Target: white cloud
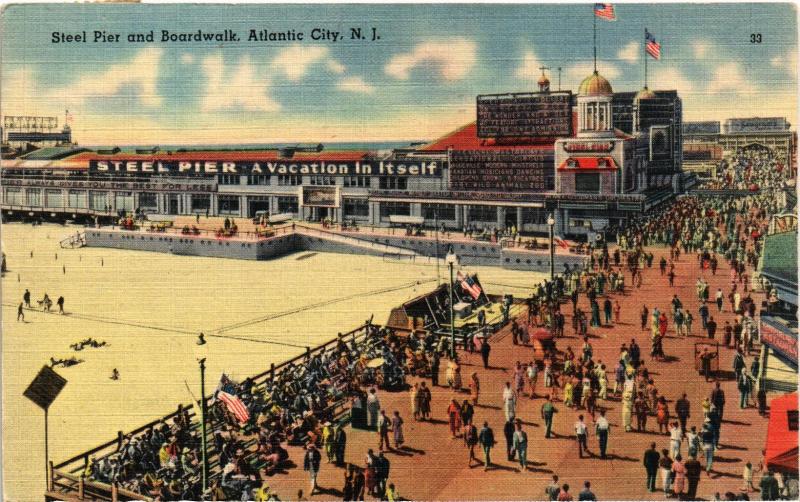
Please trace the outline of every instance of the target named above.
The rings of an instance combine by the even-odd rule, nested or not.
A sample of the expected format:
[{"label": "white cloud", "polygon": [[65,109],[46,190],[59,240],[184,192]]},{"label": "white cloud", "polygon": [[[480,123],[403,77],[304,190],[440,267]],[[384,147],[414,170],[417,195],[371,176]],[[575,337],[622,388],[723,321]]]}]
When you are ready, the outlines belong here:
[{"label": "white cloud", "polygon": [[429,67],[435,69],[439,74],[442,80],[449,81],[458,81],[467,76],[476,62],[476,45],[473,41],[460,37],[447,40],[431,41],[418,44],[409,52],[393,56],[386,65],[384,69],[386,74],[399,80],[409,80],[411,70],[419,67]]},{"label": "white cloud", "polygon": [[163,50],[159,48],[142,49],[131,61],[108,65],[104,70],[82,73],[78,80],[63,88],[56,88],[52,92],[65,100],[65,105],[75,106],[97,98],[117,96],[125,92],[131,92],[131,97],[135,96],[145,107],[159,107],[162,103],[162,98],[157,91],[157,83],[161,75],[160,66]]},{"label": "white cloud", "polygon": [[[221,53],[206,57],[202,62],[202,66],[206,81],[206,87],[201,97],[200,105],[202,112],[214,112],[235,109],[242,109],[250,111],[271,112],[279,110],[281,106],[269,96],[267,91],[270,85],[269,79],[251,63],[249,56],[243,56],[232,70],[226,67]],[[223,74],[228,76],[223,80]]]},{"label": "white cloud", "polygon": [[515,72],[516,77],[524,80],[537,81],[539,77],[540,73],[539,69],[542,65],[532,51],[526,51],[520,65]]},{"label": "white cloud", "polygon": [[708,93],[734,92],[741,94],[751,94],[755,92],[755,88],[752,83],[752,78],[746,74],[739,63],[735,62],[719,64],[714,70],[711,78],[708,83]]},{"label": "white cloud", "polygon": [[702,40],[698,40],[692,44],[693,54],[696,59],[704,59],[706,56],[711,46],[709,42]]},{"label": "white cloud", "polygon": [[776,56],[770,60],[771,66],[785,69],[789,75],[795,79],[797,78],[797,65],[798,53],[796,49],[792,49],[784,56]]},{"label": "white cloud", "polygon": [[280,51],[272,62],[272,67],[280,71],[291,81],[298,82],[304,77],[310,66],[322,61],[327,57],[329,52],[328,48],[320,46],[305,46],[297,44],[285,48]]},{"label": "white cloud", "polygon": [[329,59],[326,63],[327,68],[332,72],[338,74],[342,74],[346,71],[346,67],[338,61],[334,59]]},{"label": "white cloud", "polygon": [[636,63],[640,59],[641,55],[641,46],[637,42],[633,41],[620,49],[617,55],[618,59],[625,61],[629,63]]},{"label": "white cloud", "polygon": [[363,78],[359,76],[353,76],[349,77],[346,77],[339,81],[337,88],[342,91],[356,93],[373,94],[375,91],[375,87],[365,82]]},{"label": "white cloud", "polygon": [[181,63],[186,64],[190,64],[194,63],[195,58],[192,54],[188,53],[183,53],[181,56]]},{"label": "white cloud", "polygon": [[676,89],[681,97],[694,93],[694,87],[692,82],[687,79],[680,71],[674,68],[667,67],[665,68],[656,68],[650,71],[649,81],[648,84],[649,88],[654,90],[667,89]]}]

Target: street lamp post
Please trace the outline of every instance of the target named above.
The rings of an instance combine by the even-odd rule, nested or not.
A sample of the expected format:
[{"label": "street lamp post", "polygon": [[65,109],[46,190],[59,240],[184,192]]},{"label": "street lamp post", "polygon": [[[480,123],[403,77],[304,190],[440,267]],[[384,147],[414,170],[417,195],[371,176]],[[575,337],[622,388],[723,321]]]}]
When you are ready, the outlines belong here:
[{"label": "street lamp post", "polygon": [[550,280],[553,281],[554,279],[554,230],[555,220],[552,212],[548,217],[547,222],[549,229],[549,235],[550,257]]},{"label": "street lamp post", "polygon": [[202,490],[204,494],[208,488],[208,466],[207,443],[207,437],[206,424],[207,410],[205,390],[205,356],[199,360],[201,383],[201,397],[200,401],[201,415],[201,446],[202,468]]},{"label": "street lamp post", "polygon": [[450,354],[451,360],[455,359],[455,321],[454,300],[453,281],[454,279],[453,274],[454,266],[457,262],[457,257],[451,246],[446,257],[446,262],[449,266],[450,278],[450,331],[451,339]]}]

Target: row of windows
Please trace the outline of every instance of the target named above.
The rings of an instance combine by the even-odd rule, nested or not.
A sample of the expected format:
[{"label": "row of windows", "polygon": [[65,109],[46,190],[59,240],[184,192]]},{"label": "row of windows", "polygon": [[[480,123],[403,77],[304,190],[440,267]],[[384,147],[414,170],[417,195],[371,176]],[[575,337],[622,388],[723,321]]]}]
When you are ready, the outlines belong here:
[{"label": "row of windows", "polygon": [[[408,186],[408,181],[407,177],[378,177],[379,188],[386,189],[406,190]],[[341,185],[348,187],[371,188],[371,180],[370,176],[363,175],[343,176]],[[332,186],[337,185],[337,177],[333,176],[319,175],[309,176],[309,184],[320,186]],[[302,176],[298,175],[277,175],[277,186],[297,186],[302,185]],[[271,175],[247,175],[247,185],[271,185]],[[233,175],[227,174],[218,176],[218,183],[221,185],[240,185],[239,175]]]}]

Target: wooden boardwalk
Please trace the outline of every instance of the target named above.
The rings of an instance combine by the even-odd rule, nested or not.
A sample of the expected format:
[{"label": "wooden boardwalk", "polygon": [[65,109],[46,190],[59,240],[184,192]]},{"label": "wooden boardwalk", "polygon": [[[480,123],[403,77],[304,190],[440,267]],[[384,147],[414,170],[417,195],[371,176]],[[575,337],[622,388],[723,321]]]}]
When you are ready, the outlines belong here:
[{"label": "wooden boardwalk", "polygon": [[[462,355],[464,382],[474,370],[481,380],[481,398],[473,419],[479,428],[485,419],[493,429],[498,443],[493,452],[494,467],[487,472],[480,466],[467,467],[468,452],[460,439],[450,439],[445,411],[451,398],[466,399],[467,393],[457,394],[444,387],[433,388],[432,422],[413,422],[409,392],[379,392],[381,403],[389,415],[397,409],[405,421],[404,429],[407,449],[387,453],[391,466],[389,481],[395,484],[402,497],[415,500],[542,499],[553,474],[558,474],[561,483],[569,483],[575,500],[586,479],[599,499],[664,500],[660,478],[655,493],[646,492],[642,453],[655,441],[659,450],[669,447],[669,437],[658,434],[654,417],[649,417],[647,433],[623,432],[619,400],[597,401],[606,410],[611,427],[607,460],[595,456],[579,459],[572,428],[580,412],[558,403],[553,428],[557,438],[545,439],[540,410],[543,398],[530,399],[527,395],[518,400],[517,416],[523,420],[529,438],[528,457],[530,471],[520,473],[518,463],[506,460],[503,432],[502,389],[505,382],[511,380],[515,361],[532,361],[532,348],[513,345],[510,336],[499,335],[493,345],[489,369],[484,369],[478,355]],[[713,389],[694,369],[694,343],[704,341],[695,283],[701,274],[709,284],[711,298],[719,286],[727,295],[730,279],[728,265],[722,262],[715,277],[708,270],[701,272],[695,255],[682,256],[676,264],[675,288],[669,286],[666,276],[661,276],[657,264],[662,256],[670,257],[667,247],[650,247],[655,256],[653,268],[645,269],[642,288],[627,289],[625,295],[612,295],[622,306],[619,324],[589,329],[595,359],[606,363],[611,389],[614,379],[613,371],[621,345],[636,338],[659,393],[666,396],[674,416],[674,403],[685,391],[692,405],[688,425],[702,426],[701,400]],[[757,466],[765,443],[767,419],[759,416],[754,408],[739,410],[739,396],[732,374],[733,349],[720,348],[720,359],[726,403],[720,443],[711,477],[702,474],[697,497],[713,500],[714,492],[739,491],[742,470],[747,460]],[[672,295],[676,293],[694,317],[693,336],[677,338],[671,325],[664,345],[667,362],[649,361],[650,333],[639,330],[641,305],[670,312]],[[269,485],[284,499],[296,499],[299,488],[308,496],[309,480],[302,468],[302,450],[292,447],[290,456],[300,467],[272,477]],[[348,429],[346,461],[363,467],[368,448],[377,450],[378,438],[374,432]],[[324,490],[310,499],[325,500],[340,498],[344,480],[344,470],[324,461],[317,481]],[[578,354],[583,343],[571,330],[571,308],[566,304],[566,336],[557,340],[561,351],[570,346]],[[708,305],[718,325],[717,340],[721,340],[725,321],[734,319],[726,300],[725,311],[719,315],[715,304]],[[590,430],[589,451],[599,452],[590,417],[586,416]],[[579,307],[590,312],[587,298],[582,293]],[[753,292],[753,300],[759,305],[763,295]],[[543,390],[541,374],[538,387]],[[686,458],[685,442],[681,451]]]}]

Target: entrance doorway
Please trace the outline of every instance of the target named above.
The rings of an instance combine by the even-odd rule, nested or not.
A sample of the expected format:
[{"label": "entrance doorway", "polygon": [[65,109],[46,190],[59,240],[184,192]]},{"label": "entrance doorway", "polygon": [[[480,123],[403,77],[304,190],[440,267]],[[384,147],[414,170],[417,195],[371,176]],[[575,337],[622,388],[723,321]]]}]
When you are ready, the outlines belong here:
[{"label": "entrance doorway", "polygon": [[180,210],[179,203],[179,194],[168,194],[168,214],[173,215],[178,215]]},{"label": "entrance doorway", "polygon": [[331,208],[323,207],[311,207],[311,217],[312,221],[320,222],[327,218],[332,218],[332,213]]},{"label": "entrance doorway", "polygon": [[506,207],[505,210],[505,227],[508,228],[512,226],[516,227],[518,222],[517,217],[519,208],[513,207]]},{"label": "entrance doorway", "polygon": [[248,217],[254,217],[257,211],[266,211],[267,214],[269,214],[269,200],[266,198],[260,198],[256,199],[252,198],[248,198]]}]

